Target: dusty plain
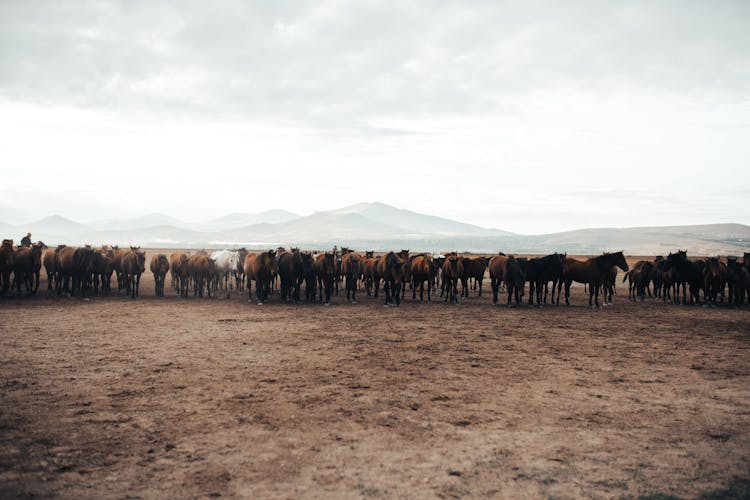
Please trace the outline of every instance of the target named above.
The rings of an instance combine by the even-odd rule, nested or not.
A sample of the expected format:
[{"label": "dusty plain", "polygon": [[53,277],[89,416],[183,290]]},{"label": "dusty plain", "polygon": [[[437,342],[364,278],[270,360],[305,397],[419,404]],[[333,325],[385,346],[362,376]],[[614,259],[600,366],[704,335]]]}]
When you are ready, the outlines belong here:
[{"label": "dusty plain", "polygon": [[166,298],[154,298],[151,274],[145,272],[139,301],[119,296],[86,300],[47,296],[44,277],[37,297],[0,299],[0,495],[82,498],[246,496],[251,497],[604,497],[624,498],[661,493],[690,498],[748,478],[750,471],[750,308],[667,306],[657,299],[631,304],[620,281],[613,306],[591,310],[580,286],[573,289],[573,307],[492,307],[488,279],[482,297],[473,296],[457,305],[412,302],[410,290],[401,308],[390,308],[360,292],[358,304],[348,304],[340,294],[332,306],[280,304],[277,294],[264,306],[248,303],[245,294],[226,299],[179,299],[168,289]]}]

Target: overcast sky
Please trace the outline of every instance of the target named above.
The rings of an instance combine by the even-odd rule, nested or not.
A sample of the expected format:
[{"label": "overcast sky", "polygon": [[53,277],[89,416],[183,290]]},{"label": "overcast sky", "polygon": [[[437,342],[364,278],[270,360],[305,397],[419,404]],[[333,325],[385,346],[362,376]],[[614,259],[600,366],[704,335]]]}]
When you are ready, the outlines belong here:
[{"label": "overcast sky", "polygon": [[2,1],[0,5],[0,221],[14,224],[56,213],[81,221],[163,212],[189,221],[279,207],[305,214],[364,201],[382,201],[399,207],[523,233],[550,232],[585,227],[750,221],[750,1],[408,2],[270,2]]}]

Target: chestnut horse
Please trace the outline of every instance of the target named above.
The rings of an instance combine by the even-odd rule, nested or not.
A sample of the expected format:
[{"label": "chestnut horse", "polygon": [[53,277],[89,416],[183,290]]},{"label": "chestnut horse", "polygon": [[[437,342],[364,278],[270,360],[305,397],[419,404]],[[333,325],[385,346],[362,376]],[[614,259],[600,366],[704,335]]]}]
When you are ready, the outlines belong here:
[{"label": "chestnut horse", "polygon": [[445,300],[446,302],[450,299],[451,302],[457,304],[458,302],[458,292],[457,285],[458,281],[463,274],[463,265],[459,257],[456,252],[448,254],[442,268],[443,281],[446,288]]},{"label": "chestnut horse", "polygon": [[42,250],[48,247],[42,242],[38,242],[30,246],[18,247],[15,252],[13,268],[14,272],[14,280],[18,293],[21,294],[21,284],[23,283],[27,293],[34,294],[38,289],[39,285],[40,271],[42,263]]},{"label": "chestnut horse", "polygon": [[350,300],[350,293],[352,303],[356,303],[356,293],[358,285],[358,281],[363,269],[363,260],[361,255],[347,249],[342,248],[341,267],[341,273],[345,279],[346,296],[347,300]]},{"label": "chestnut horse", "polygon": [[417,287],[419,287],[420,293],[420,301],[423,301],[424,289],[425,282],[427,282],[427,299],[429,303],[431,300],[431,293],[432,283],[435,273],[435,269],[433,259],[431,255],[424,255],[420,256],[416,256],[411,263],[411,272],[413,296],[413,300],[415,300]]},{"label": "chestnut horse", "polygon": [[177,251],[170,254],[169,259],[169,266],[171,278],[171,287],[177,292],[180,297],[188,297],[189,271],[188,261],[190,256],[184,252],[180,251]]},{"label": "chestnut horse", "polygon": [[[278,265],[276,259],[276,250],[268,250],[268,251],[257,254],[252,261],[251,270],[253,278],[256,283],[256,299],[259,306],[267,301],[271,290],[271,283],[273,279],[278,273]],[[250,285],[248,280],[248,287]]]},{"label": "chestnut horse", "polygon": [[512,299],[514,296],[516,305],[522,304],[526,278],[526,274],[518,260],[512,255],[507,256],[503,279],[508,293],[507,304],[510,308],[512,304]]},{"label": "chestnut horse", "polygon": [[503,282],[508,258],[505,254],[499,254],[492,257],[489,262],[489,272],[491,280],[491,286],[493,293],[493,305],[497,304],[499,288],[501,283]]},{"label": "chestnut horse", "polygon": [[567,305],[570,305],[570,287],[573,281],[589,285],[589,306],[600,306],[598,298],[603,283],[608,277],[612,267],[616,266],[625,271],[629,270],[628,265],[622,251],[612,253],[605,253],[599,256],[582,261],[570,258],[566,258],[567,271],[565,277],[565,300]]}]

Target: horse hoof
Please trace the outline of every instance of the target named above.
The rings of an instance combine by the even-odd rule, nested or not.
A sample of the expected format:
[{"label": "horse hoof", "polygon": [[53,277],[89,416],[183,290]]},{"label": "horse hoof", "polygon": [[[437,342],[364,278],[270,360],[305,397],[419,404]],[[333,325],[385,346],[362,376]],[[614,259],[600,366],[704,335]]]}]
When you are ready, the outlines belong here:
[{"label": "horse hoof", "polygon": [[353,304],[357,304],[357,301],[356,300],[352,300],[351,303]]},{"label": "horse hoof", "polygon": [[330,302],[327,302],[322,305],[325,307],[326,307],[330,306]]}]

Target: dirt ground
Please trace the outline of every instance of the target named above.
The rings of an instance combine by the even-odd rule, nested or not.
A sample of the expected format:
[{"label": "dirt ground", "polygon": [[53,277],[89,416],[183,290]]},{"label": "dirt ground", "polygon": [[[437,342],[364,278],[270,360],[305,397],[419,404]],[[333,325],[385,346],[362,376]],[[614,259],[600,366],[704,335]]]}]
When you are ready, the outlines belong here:
[{"label": "dirt ground", "polygon": [[573,307],[518,308],[492,307],[490,292],[454,305],[405,302],[399,309],[362,297],[358,305],[346,304],[340,295],[332,306],[278,304],[278,294],[266,305],[247,304],[246,298],[204,299],[154,298],[151,274],[146,272],[139,301],[118,297],[84,300],[44,296],[0,300],[0,496],[47,496],[81,498],[241,496],[264,497],[590,497],[633,497],[659,492],[686,497],[725,487],[734,478],[747,478],[750,471],[750,310],[628,303],[622,284],[613,306],[594,311],[586,306],[582,288],[574,288]]}]

